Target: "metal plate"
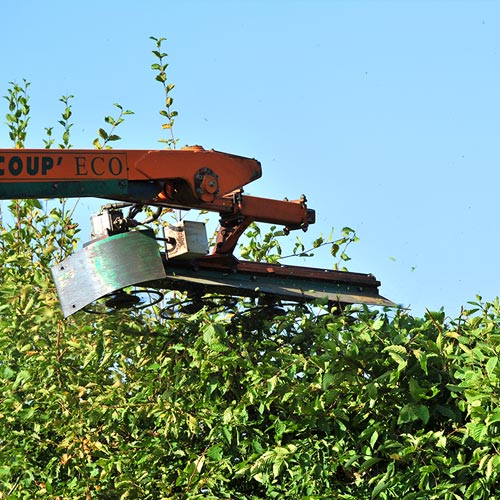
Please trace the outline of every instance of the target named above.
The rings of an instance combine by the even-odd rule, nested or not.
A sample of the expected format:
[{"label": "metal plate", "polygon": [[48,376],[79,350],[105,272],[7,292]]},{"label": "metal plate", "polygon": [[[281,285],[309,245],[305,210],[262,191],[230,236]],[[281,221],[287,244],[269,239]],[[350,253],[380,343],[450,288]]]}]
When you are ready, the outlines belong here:
[{"label": "metal plate", "polygon": [[51,269],[64,316],[67,317],[88,305],[103,296],[125,287],[164,278],[166,274],[153,231],[147,231],[136,231],[115,235],[92,243],[55,266]]},{"label": "metal plate", "polygon": [[[344,281],[330,281],[307,279],[295,276],[286,277],[269,274],[252,274],[238,271],[228,272],[198,268],[194,269],[187,267],[174,267],[172,261],[167,268],[167,277],[161,282],[155,283],[153,287],[184,290],[193,292],[218,293],[239,296],[248,296],[271,295],[278,298],[290,300],[304,301],[318,299],[323,299],[342,304],[361,304],[394,307],[394,303],[378,294],[377,286],[361,285],[357,283],[348,284],[349,273],[345,273]],[[374,278],[374,283],[378,283]]]}]

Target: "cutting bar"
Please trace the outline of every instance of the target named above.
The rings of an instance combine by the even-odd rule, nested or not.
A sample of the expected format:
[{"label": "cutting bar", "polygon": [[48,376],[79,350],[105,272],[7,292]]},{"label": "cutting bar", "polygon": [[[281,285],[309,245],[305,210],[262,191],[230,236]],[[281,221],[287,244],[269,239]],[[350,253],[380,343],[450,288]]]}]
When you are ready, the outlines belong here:
[{"label": "cutting bar", "polygon": [[378,289],[380,283],[373,275],[313,268],[241,261],[237,261],[232,268],[215,265],[209,261],[200,262],[195,266],[186,265],[180,261],[170,261],[165,264],[166,277],[147,286],[180,290],[199,295],[206,293],[216,293],[225,295],[257,297],[262,296],[272,296],[278,299],[302,302],[320,299],[339,305],[360,304],[394,307],[394,303],[380,295]]}]

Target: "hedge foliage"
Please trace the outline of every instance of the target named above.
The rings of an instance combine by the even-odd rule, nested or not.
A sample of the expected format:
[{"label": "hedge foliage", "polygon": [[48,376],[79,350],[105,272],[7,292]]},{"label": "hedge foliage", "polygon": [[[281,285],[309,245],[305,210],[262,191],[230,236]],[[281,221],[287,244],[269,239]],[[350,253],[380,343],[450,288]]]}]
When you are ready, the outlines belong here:
[{"label": "hedge foliage", "polygon": [[[11,224],[3,224],[0,242],[0,499],[95,499],[280,498],[305,499],[491,499],[498,498],[500,421],[499,388],[500,303],[477,302],[452,321],[441,310],[417,319],[403,310],[373,311],[357,306],[340,313],[320,304],[274,309],[244,300],[217,308],[217,299],[207,308],[190,315],[173,314],[165,320],[157,312],[95,316],[83,312],[63,321],[49,272],[50,265],[73,250],[77,230],[64,203],[48,209],[35,200],[11,203]],[[169,305],[172,312],[183,297],[172,296]]]}]

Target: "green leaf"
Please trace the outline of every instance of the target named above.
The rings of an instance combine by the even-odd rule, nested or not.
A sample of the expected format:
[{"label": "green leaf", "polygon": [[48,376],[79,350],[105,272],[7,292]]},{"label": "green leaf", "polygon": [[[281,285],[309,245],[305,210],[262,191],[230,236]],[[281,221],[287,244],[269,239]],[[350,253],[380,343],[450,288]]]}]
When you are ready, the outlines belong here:
[{"label": "green leaf", "polygon": [[427,375],[428,375],[428,366],[427,359],[428,361],[427,355],[423,351],[419,349],[416,349],[412,351],[414,355],[419,362],[421,368],[423,372]]},{"label": "green leaf", "polygon": [[428,408],[424,405],[420,404],[407,404],[400,410],[397,423],[400,425],[412,422],[418,420],[422,420],[423,424],[427,424],[429,420],[430,416]]},{"label": "green leaf", "polygon": [[223,456],[223,451],[222,446],[218,444],[211,447],[209,449],[206,454],[207,456],[208,457],[217,462],[221,460]]},{"label": "green leaf", "polygon": [[273,393],[276,387],[278,381],[278,377],[279,376],[275,375],[273,376],[267,380],[267,396],[268,396]]},{"label": "green leaf", "polygon": [[31,376],[30,372],[26,370],[22,370],[17,373],[17,375],[15,381],[13,385],[13,389],[16,389],[24,384],[28,381],[30,380]]},{"label": "green leaf", "polygon": [[487,374],[489,378],[492,378],[494,374],[496,368],[498,364],[498,356],[494,356],[489,358],[486,364],[485,369]]},{"label": "green leaf", "polygon": [[32,199],[32,203],[34,207],[40,210],[43,208],[41,202],[37,199]]},{"label": "green leaf", "polygon": [[429,410],[427,406],[420,404],[422,405],[417,405],[416,410],[417,415],[424,425],[428,423],[430,416]]},{"label": "green leaf", "polygon": [[321,237],[319,237],[313,241],[313,248],[317,248],[321,246],[324,242],[324,238],[320,236]]},{"label": "green leaf", "polygon": [[232,435],[231,431],[227,426],[223,426],[222,428],[222,432],[224,437],[226,441],[229,445],[232,443]]},{"label": "green leaf", "polygon": [[379,494],[387,488],[387,485],[385,479],[383,478],[376,484],[372,491],[371,497],[372,499],[376,498]]},{"label": "green leaf", "polygon": [[217,339],[217,336],[215,328],[213,324],[209,324],[204,327],[203,334],[203,339],[206,344],[210,346],[211,345],[215,343]]},{"label": "green leaf", "polygon": [[482,443],[486,437],[488,432],[488,426],[481,422],[469,422],[466,426],[469,433],[472,438],[478,443]]},{"label": "green leaf", "polygon": [[16,374],[16,373],[13,369],[8,366],[4,366],[3,369],[2,377],[8,379],[13,379]]},{"label": "green leaf", "polygon": [[500,460],[500,456],[498,455],[493,455],[488,461],[486,468],[486,480],[490,480],[492,476],[493,475],[497,475],[499,470]]},{"label": "green leaf", "polygon": [[400,371],[407,365],[407,358],[406,360],[407,354],[406,350],[403,346],[397,345],[392,345],[384,348],[382,352],[388,352],[391,358],[398,363]]},{"label": "green leaf", "polygon": [[328,389],[331,384],[335,381],[335,376],[331,373],[328,372],[324,373],[322,381],[322,388],[325,392]]},{"label": "green leaf", "polygon": [[223,414],[223,424],[226,425],[230,423],[233,417],[233,413],[231,408],[229,407],[227,408],[226,408]]}]

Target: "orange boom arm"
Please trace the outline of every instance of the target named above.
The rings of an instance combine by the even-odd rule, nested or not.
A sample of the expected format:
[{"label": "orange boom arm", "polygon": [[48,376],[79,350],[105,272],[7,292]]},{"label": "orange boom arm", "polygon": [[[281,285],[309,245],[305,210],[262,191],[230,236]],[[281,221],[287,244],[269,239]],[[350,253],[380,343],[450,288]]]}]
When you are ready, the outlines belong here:
[{"label": "orange boom arm", "polygon": [[8,149],[0,150],[0,199],[27,198],[83,197],[90,196],[111,199],[133,203],[188,209],[202,209],[220,213],[222,228],[218,235],[215,253],[226,255],[232,253],[238,238],[251,222],[265,222],[282,225],[289,229],[305,228],[314,221],[314,211],[306,208],[305,198],[298,201],[280,201],[242,195],[242,187],[262,176],[260,163],[256,160],[194,146],[176,150],[80,150]]}]

